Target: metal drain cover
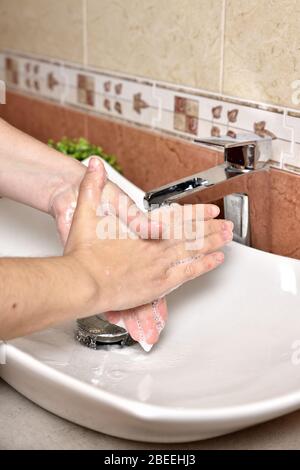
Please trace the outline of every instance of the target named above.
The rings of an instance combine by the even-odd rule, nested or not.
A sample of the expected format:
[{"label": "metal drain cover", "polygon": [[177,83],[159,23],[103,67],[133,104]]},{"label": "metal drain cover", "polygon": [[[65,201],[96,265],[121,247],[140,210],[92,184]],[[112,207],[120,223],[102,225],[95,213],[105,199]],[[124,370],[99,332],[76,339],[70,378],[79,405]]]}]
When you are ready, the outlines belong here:
[{"label": "metal drain cover", "polygon": [[93,316],[77,320],[77,328],[75,335],[76,340],[84,345],[93,349],[97,349],[104,345],[113,344],[118,344],[122,346],[128,346],[135,343],[135,342],[124,328],[112,324],[105,320],[99,315]]}]

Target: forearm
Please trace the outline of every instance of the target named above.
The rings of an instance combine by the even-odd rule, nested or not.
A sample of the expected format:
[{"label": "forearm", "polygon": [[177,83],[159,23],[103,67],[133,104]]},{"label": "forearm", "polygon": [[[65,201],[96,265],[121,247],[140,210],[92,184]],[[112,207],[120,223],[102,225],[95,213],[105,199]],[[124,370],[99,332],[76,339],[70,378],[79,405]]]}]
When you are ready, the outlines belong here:
[{"label": "forearm", "polygon": [[45,212],[51,212],[51,201],[56,193],[72,186],[78,187],[85,171],[83,165],[71,158],[62,154],[11,126],[1,119],[0,121],[0,195],[29,205]]},{"label": "forearm", "polygon": [[73,260],[67,256],[54,258],[34,259],[10,259],[6,258],[0,260],[0,291],[1,295],[0,316],[0,340],[5,340],[28,334],[34,331],[43,329],[55,324],[89,314],[90,301],[93,297],[93,283],[90,283],[88,277],[81,268],[77,270]]}]

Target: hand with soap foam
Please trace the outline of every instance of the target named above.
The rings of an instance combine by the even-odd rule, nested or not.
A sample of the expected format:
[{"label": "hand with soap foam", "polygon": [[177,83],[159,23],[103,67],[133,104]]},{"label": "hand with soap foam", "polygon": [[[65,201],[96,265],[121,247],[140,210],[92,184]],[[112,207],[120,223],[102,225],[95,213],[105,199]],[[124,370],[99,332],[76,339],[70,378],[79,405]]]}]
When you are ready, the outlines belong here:
[{"label": "hand with soap foam", "polygon": [[[72,252],[63,257],[40,259],[16,259],[2,260],[2,267],[6,280],[5,286],[7,295],[3,297],[3,313],[7,314],[4,337],[9,338],[39,330],[64,320],[106,311],[111,311],[108,315],[112,322],[124,322],[132,336],[148,349],[158,338],[167,318],[167,310],[164,295],[181,284],[220,264],[224,254],[215,251],[232,237],[232,229],[229,225],[221,232],[222,221],[205,222],[206,231],[202,250],[188,253],[182,240],[133,240],[117,243],[95,239],[95,227],[90,230],[85,253],[90,255],[91,246],[101,242],[101,249],[97,255],[100,266],[95,266],[95,257],[91,257],[89,265],[84,269],[84,260],[90,257],[76,258],[87,240],[82,236],[87,234],[86,221],[96,223],[95,211],[88,210],[82,217],[81,223],[76,216],[71,230],[72,240],[68,240],[66,250]],[[0,118],[0,164],[1,168],[0,177],[1,195],[48,213],[54,216],[63,242],[67,240],[74,214],[81,212],[76,207],[78,195],[83,206],[94,192],[86,191],[86,182],[92,179],[100,181],[101,164],[98,171],[87,173],[83,165],[16,129]],[[145,215],[141,213],[134,218],[141,238],[151,227],[160,237],[160,225]],[[103,182],[102,192],[99,196],[113,203],[122,191],[109,182]],[[96,302],[97,310],[93,310],[95,303],[83,301],[89,291],[100,285],[101,280],[101,301]],[[22,306],[21,323],[18,316],[9,314],[11,305],[17,305],[11,298],[16,283],[18,287],[18,305]],[[131,226],[131,220],[120,210],[116,216]],[[33,285],[39,285],[38,294],[32,299],[31,289]],[[98,273],[100,279],[87,275],[91,269],[91,274]],[[30,298],[30,316],[25,308]],[[46,297],[49,290],[50,278],[52,297]],[[204,206],[205,211],[213,210],[214,206]],[[24,269],[32,274],[23,277]],[[81,197],[78,190],[82,179]]]},{"label": "hand with soap foam", "polygon": [[[145,351],[150,351],[152,347],[158,340],[160,335],[166,323],[168,315],[168,311],[166,298],[160,298],[146,305],[120,312],[106,312],[106,319],[112,323],[125,328],[136,341],[138,341]],[[219,221],[214,222],[213,220],[219,213],[219,209],[216,205],[207,204],[205,205],[189,206],[190,211],[186,211],[185,222],[188,223],[196,224],[198,216],[198,221],[201,225],[200,236],[206,237],[210,232],[204,234],[206,225],[206,232],[208,227],[211,232],[223,223],[228,226],[229,234],[228,238],[230,241],[232,236],[231,231],[232,226],[231,222]],[[164,222],[164,213],[169,212],[171,216],[167,219],[171,225],[175,226],[176,220],[182,221],[184,217],[184,210],[187,206],[183,206],[176,204],[169,205],[155,211],[156,219],[163,232]],[[153,217],[153,211],[148,217]]]},{"label": "hand with soap foam", "polygon": [[[121,320],[134,339],[138,340],[145,349],[149,349],[157,340],[167,318],[166,304],[162,297],[185,282],[194,278],[218,266],[223,260],[223,253],[216,251],[232,239],[232,222],[209,219],[213,214],[211,206],[205,206],[202,215],[203,236],[201,242],[192,249],[187,249],[186,244],[191,241],[185,238],[177,239],[173,237],[161,240],[147,240],[137,237],[133,239],[120,237],[114,240],[98,240],[96,233],[98,221],[109,221],[110,214],[98,216],[97,211],[104,186],[103,179],[103,165],[99,159],[92,158],[80,188],[79,197],[65,251],[67,255],[74,257],[82,268],[86,269],[100,290],[90,314],[120,310],[123,312],[111,312],[107,314],[109,321],[120,324]],[[191,215],[191,222],[200,222],[192,219],[197,213],[195,205]],[[152,225],[151,217],[147,223]],[[153,298],[162,300],[153,302]]]},{"label": "hand with soap foam", "polygon": [[[166,298],[161,298],[152,301],[151,303],[120,312],[114,312],[110,311],[105,314],[107,320],[114,324],[124,327],[136,341],[140,343],[144,350],[149,351],[158,340],[161,332],[166,324],[168,313]],[[136,205],[120,188],[108,180],[103,189],[101,196],[101,203],[111,208],[114,215],[120,218],[124,224],[132,227],[133,217],[135,222],[134,226],[138,228],[138,233],[141,238],[149,238],[150,235],[155,238],[162,236],[163,217],[160,217],[164,212],[169,211],[175,214],[182,211],[182,206],[175,204],[160,209],[147,215],[138,209]],[[60,235],[64,244],[67,239],[76,205],[78,194],[78,188],[73,185],[69,185],[57,190],[52,199],[51,212],[55,217]],[[201,223],[213,219],[219,214],[219,210],[217,206],[210,204],[195,206],[190,213],[191,221],[195,221],[200,214]],[[195,208],[201,208],[196,217],[196,212]],[[123,204],[118,204],[122,198]]]},{"label": "hand with soap foam", "polygon": [[[149,351],[158,340],[161,332],[166,324],[168,313],[166,298],[160,298],[148,304],[140,306],[120,312],[107,312],[105,315],[108,321],[114,324],[124,327],[136,341],[138,341],[145,351]],[[120,218],[124,224],[132,227],[133,217],[135,222],[134,226],[138,229],[138,233],[141,238],[148,238],[150,235],[155,238],[162,236],[163,217],[159,217],[165,212],[168,211],[174,214],[183,212],[182,206],[175,204],[160,209],[147,215],[138,209],[134,202],[117,186],[108,180],[103,189],[101,196],[101,203],[106,206],[111,208],[114,215]],[[73,215],[76,205],[78,191],[71,186],[63,191],[58,191],[53,200],[52,210],[55,215],[59,232],[64,243],[66,242],[71,224]],[[208,221],[218,215],[219,211],[218,207],[213,204],[202,205],[194,206],[189,214],[191,221],[196,221],[196,212],[195,208],[201,209],[198,213],[198,219],[200,213],[201,223],[205,220]],[[120,200],[124,201],[122,205],[118,204]],[[174,218],[171,223],[175,223]]]}]

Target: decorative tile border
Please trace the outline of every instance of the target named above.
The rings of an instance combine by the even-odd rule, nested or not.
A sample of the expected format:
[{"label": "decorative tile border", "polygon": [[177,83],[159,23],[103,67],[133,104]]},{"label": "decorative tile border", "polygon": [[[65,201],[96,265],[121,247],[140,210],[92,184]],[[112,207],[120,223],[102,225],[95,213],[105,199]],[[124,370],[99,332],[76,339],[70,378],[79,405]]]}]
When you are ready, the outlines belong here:
[{"label": "decorative tile border", "polygon": [[98,114],[108,116],[173,134],[192,141],[196,137],[202,137],[226,135],[235,138],[238,133],[251,132],[263,137],[270,136],[274,138],[274,155],[273,166],[300,174],[300,112],[281,107],[270,106],[260,103],[254,103],[176,85],[124,76],[114,73],[81,67],[76,64],[44,59],[11,51],[2,51],[0,55],[0,80],[4,80],[8,88],[24,93],[51,100]]}]

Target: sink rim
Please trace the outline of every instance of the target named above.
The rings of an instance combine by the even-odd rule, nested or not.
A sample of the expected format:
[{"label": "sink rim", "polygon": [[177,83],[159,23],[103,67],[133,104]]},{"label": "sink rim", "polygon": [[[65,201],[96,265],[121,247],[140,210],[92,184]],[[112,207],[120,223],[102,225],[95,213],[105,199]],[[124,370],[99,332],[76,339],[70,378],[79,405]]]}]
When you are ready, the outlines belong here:
[{"label": "sink rim", "polygon": [[[207,408],[189,408],[157,405],[146,402],[143,403],[132,399],[126,398],[100,388],[97,388],[90,384],[51,367],[17,348],[8,342],[6,344],[6,353],[7,359],[17,360],[20,365],[37,373],[39,377],[44,377],[58,385],[68,388],[74,392],[84,395],[86,399],[92,398],[104,405],[108,405],[120,411],[126,415],[142,421],[155,421],[191,423],[196,422],[214,422],[227,420],[227,422],[262,416],[267,420],[266,415],[270,414],[278,416],[286,413],[287,410],[291,410],[299,408],[300,404],[300,391],[285,394],[274,398],[261,400],[241,405]],[[0,365],[0,377],[2,377],[1,369],[5,368],[7,365]],[[4,372],[3,379],[6,381]]]}]

